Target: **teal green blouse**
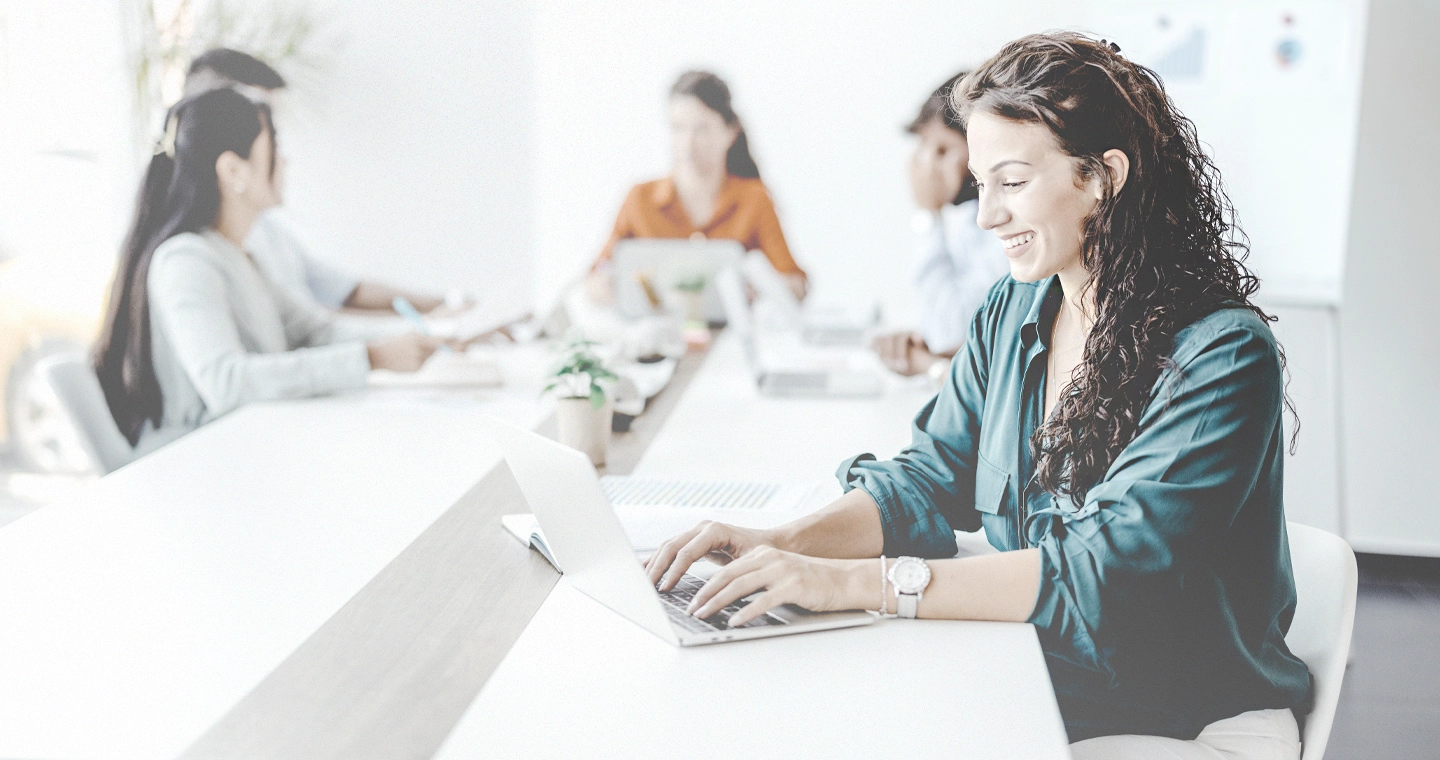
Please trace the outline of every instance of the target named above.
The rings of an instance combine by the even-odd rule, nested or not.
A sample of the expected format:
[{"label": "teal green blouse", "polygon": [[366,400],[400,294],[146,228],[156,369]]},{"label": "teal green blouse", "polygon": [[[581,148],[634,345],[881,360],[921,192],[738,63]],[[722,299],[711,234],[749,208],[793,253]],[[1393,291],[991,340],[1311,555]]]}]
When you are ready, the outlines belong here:
[{"label": "teal green blouse", "polygon": [[1041,582],[1033,616],[1071,742],[1109,734],[1146,734],[1192,739],[1208,724],[1249,710],[1308,707],[1311,675],[1284,642],[1296,604],[1282,499],[1282,371],[1276,342],[1266,322],[1247,308],[1222,308],[1178,332],[1170,355],[1174,365],[1157,381],[1135,437],[1078,507],[1037,487],[1028,442],[1041,421],[1049,331],[1062,296],[1057,278],[1024,284],[1007,277],[995,286],[973,320],[967,342],[952,363],[948,382],[914,419],[912,444],[889,462],[864,454],[841,465],[841,482],[867,491],[880,507],[886,554],[944,558],[957,553],[953,531],[985,529],[990,544],[1002,551],[1036,547],[1041,551]]}]

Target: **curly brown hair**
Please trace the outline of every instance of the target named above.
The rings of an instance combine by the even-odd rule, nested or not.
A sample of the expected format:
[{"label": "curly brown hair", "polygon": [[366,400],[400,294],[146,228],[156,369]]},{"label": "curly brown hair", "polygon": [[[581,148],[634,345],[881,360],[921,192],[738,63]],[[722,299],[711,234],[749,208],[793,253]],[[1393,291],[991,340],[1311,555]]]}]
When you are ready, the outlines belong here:
[{"label": "curly brown hair", "polygon": [[1072,32],[1029,35],[1010,43],[961,82],[951,94],[956,109],[966,121],[977,111],[1019,122],[1044,124],[1061,149],[1078,161],[1077,183],[1108,176],[1102,155],[1117,148],[1130,158],[1129,177],[1118,195],[1106,181],[1102,198],[1083,224],[1082,262],[1089,273],[1096,313],[1081,362],[1056,409],[1030,440],[1039,484],[1053,494],[1069,496],[1079,505],[1135,435],[1163,370],[1179,376],[1169,355],[1178,331],[1220,308],[1246,307],[1267,321],[1274,320],[1250,301],[1261,283],[1244,264],[1250,249],[1213,162],[1202,149],[1193,123],[1177,110],[1154,71],[1120,57],[1118,46]]}]

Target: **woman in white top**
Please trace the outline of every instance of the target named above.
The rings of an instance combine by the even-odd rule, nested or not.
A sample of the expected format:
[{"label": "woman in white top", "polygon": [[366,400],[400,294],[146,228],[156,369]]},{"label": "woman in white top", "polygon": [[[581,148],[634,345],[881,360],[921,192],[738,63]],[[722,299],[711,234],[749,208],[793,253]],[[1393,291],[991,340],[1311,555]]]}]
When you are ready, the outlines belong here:
[{"label": "woman in white top", "polygon": [[917,207],[914,222],[917,260],[913,280],[918,301],[919,329],[878,336],[873,345],[886,365],[900,374],[911,375],[942,369],[964,342],[972,318],[992,285],[1010,270],[997,238],[976,225],[978,203],[974,180],[967,168],[969,153],[965,129],[948,98],[966,71],[951,77],[931,94],[907,130],[920,138],[909,167],[912,190]]},{"label": "woman in white top", "polygon": [[123,248],[95,358],[95,368],[111,412],[123,434],[141,455],[248,402],[319,395],[363,386],[371,367],[413,372],[440,345],[437,339],[407,333],[368,343],[347,339],[328,312],[299,302],[265,280],[241,246],[258,216],[280,201],[283,161],[277,157],[269,109],[227,88],[184,99],[169,112],[166,130],[142,182],[135,221]]}]

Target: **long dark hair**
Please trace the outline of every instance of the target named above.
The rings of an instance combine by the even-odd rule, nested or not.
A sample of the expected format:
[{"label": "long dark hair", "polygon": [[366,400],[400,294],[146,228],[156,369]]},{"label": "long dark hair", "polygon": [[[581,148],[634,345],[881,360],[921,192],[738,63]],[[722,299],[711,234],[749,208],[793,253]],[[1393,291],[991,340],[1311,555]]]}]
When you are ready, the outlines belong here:
[{"label": "long dark hair", "polygon": [[267,105],[254,103],[231,89],[216,89],[180,101],[168,113],[164,133],[142,181],[137,200],[135,218],[122,249],[109,300],[104,326],[94,352],[94,366],[108,405],[119,428],[133,446],[137,443],[147,421],[161,425],[163,400],[153,364],[147,281],[152,254],[165,240],[184,232],[199,232],[213,225],[221,208],[216,162],[227,151],[248,159],[254,140],[268,128],[272,143],[271,173],[274,169],[274,133]]},{"label": "long dark hair", "polygon": [[[726,124],[732,126],[740,124],[740,119],[732,107],[729,87],[720,77],[708,71],[689,71],[680,76],[670,90],[670,97],[689,95],[697,98],[708,108],[720,115]],[[746,132],[741,124],[737,137],[727,152],[726,167],[730,175],[743,178],[760,178],[760,172],[749,150]]]},{"label": "long dark hair", "polygon": [[1135,435],[1155,384],[1164,369],[1176,369],[1169,357],[1176,333],[1196,320],[1223,307],[1246,307],[1267,321],[1272,319],[1250,301],[1260,283],[1243,262],[1250,250],[1213,161],[1202,151],[1193,123],[1177,110],[1154,72],[1120,57],[1118,47],[1071,32],[1028,36],[1011,43],[962,82],[954,94],[955,105],[965,120],[977,112],[1048,127],[1062,150],[1078,160],[1081,181],[1109,176],[1101,155],[1111,148],[1123,151],[1130,159],[1129,179],[1118,195],[1106,181],[1103,198],[1083,224],[1082,262],[1088,271],[1097,313],[1072,384],[1050,419],[1031,438],[1039,484],[1051,493],[1069,496],[1080,504]]},{"label": "long dark hair", "polygon": [[[966,129],[952,99],[952,94],[957,86],[969,72],[963,71],[956,74],[937,87],[922,105],[916,116],[906,127],[906,131],[911,134],[918,134],[926,125],[937,119],[943,126],[965,137]],[[975,179],[972,175],[967,177],[954,198],[950,201],[952,205],[957,205],[979,197]]]}]

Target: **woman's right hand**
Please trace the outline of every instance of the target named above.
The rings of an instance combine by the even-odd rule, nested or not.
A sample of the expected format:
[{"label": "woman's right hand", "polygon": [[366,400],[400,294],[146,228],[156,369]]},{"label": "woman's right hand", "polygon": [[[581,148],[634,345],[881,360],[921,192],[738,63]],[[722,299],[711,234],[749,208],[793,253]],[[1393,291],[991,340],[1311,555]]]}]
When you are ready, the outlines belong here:
[{"label": "woman's right hand", "polygon": [[406,333],[373,341],[367,344],[367,351],[371,368],[405,372],[416,372],[431,355],[445,343],[445,339],[414,333]]},{"label": "woman's right hand", "polygon": [[611,280],[610,266],[606,264],[596,269],[587,274],[584,281],[584,289],[590,300],[597,305],[607,306],[615,304],[615,295]]},{"label": "woman's right hand", "polygon": [[703,521],[693,528],[668,540],[643,564],[651,582],[662,592],[673,588],[691,565],[703,558],[724,566],[760,546],[776,547],[776,538],[768,531],[746,528],[710,521]]},{"label": "woman's right hand", "polygon": [[932,364],[944,358],[931,353],[923,338],[919,333],[909,332],[898,332],[891,334],[879,335],[872,339],[871,347],[886,366],[893,371],[903,376],[912,376],[928,372]]}]

